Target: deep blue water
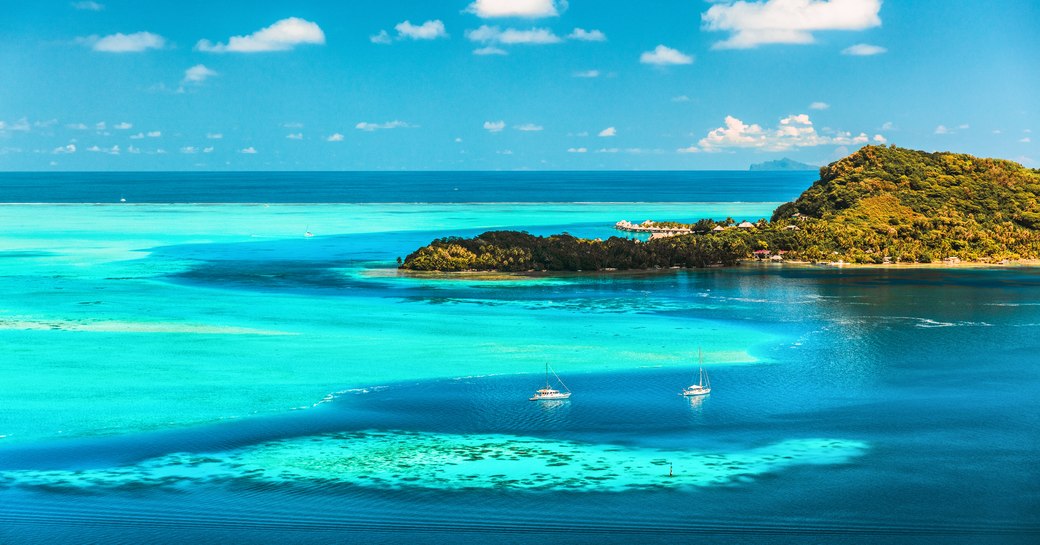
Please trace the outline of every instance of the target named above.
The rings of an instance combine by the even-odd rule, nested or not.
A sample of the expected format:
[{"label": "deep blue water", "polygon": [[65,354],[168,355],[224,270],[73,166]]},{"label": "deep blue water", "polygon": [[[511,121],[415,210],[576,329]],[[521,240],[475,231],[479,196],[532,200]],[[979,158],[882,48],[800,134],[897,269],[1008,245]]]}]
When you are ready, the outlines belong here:
[{"label": "deep blue water", "polygon": [[[218,371],[154,384],[155,397],[187,395],[204,405],[217,395],[271,381],[290,390],[326,340],[354,327],[381,342],[334,347],[322,393],[357,386],[349,371],[379,360],[397,377],[442,365],[439,379],[393,379],[364,394],[347,394],[305,410],[284,410],[201,424],[118,430],[0,444],[0,543],[292,543],[333,542],[396,543],[661,543],[692,539],[712,543],[1037,543],[1040,529],[1040,268],[852,269],[762,266],[639,274],[580,275],[516,282],[421,281],[386,274],[394,257],[441,234],[435,230],[390,230],[374,233],[324,233],[320,236],[151,243],[132,257],[92,257],[89,251],[120,242],[123,231],[100,229],[63,240],[70,218],[40,218],[25,235],[9,235],[19,246],[0,263],[0,320],[38,316],[48,320],[137,315],[181,316],[274,329],[304,322],[317,333],[255,340],[247,336],[173,338],[147,333],[0,330],[3,356],[26,364],[0,368],[0,388],[26,373],[51,372],[59,379],[43,396],[39,421],[73,421],[80,412],[107,419],[91,401],[67,401],[78,387],[76,366],[114,362],[145,383],[170,379],[150,365],[205,360],[215,345],[231,347],[216,360]],[[143,478],[119,488],[69,486],[61,481],[3,480],[26,471],[89,471],[137,464],[182,451],[218,458],[235,449],[358,430],[394,430],[455,436],[498,434],[628,449],[736,453],[793,440],[823,438],[864,443],[865,452],[841,463],[792,465],[720,486],[643,488],[623,491],[401,488],[364,487],[331,478],[281,484],[237,478],[173,488]],[[693,189],[661,188],[650,173],[306,174],[0,175],[0,201],[112,202],[111,194],[162,202],[315,201],[436,201],[452,179],[462,180],[460,201],[605,201],[637,199],[632,180],[647,181],[638,201],[788,200],[809,182],[791,174],[723,173],[744,186],[717,184],[716,173],[673,173]],[[693,361],[660,366],[677,346],[691,355],[702,342],[711,354],[744,350],[755,362],[708,361],[714,392],[698,404],[675,395],[694,373]],[[575,396],[559,407],[544,407],[526,400],[542,377],[528,368],[547,359],[562,372]],[[598,236],[610,225],[567,222],[565,212],[532,230]],[[232,374],[233,369],[267,357],[260,350],[278,351],[272,377]],[[39,399],[6,389],[0,395],[0,434],[17,405]],[[473,376],[482,359],[508,366],[503,375]],[[132,207],[133,218],[160,218],[171,207]],[[143,397],[127,401],[143,414],[163,408]],[[39,206],[0,216],[20,226]],[[310,194],[297,193],[288,180],[318,180]],[[126,207],[59,207],[72,216],[87,208],[117,214]],[[244,223],[265,217],[262,207],[249,207]],[[455,235],[479,231],[479,214]],[[369,330],[361,327],[382,315],[392,318]],[[306,321],[331,308],[334,320]],[[461,222],[465,206],[444,216]],[[586,353],[599,349],[602,360],[589,362]],[[54,250],[33,252],[45,240]]]},{"label": "deep blue water", "polygon": [[124,198],[131,203],[392,203],[546,202],[781,202],[792,200],[817,178],[816,172],[677,171],[521,172],[279,172],[195,173],[143,172],[108,173],[102,172],[72,173],[0,173],[0,203],[112,203]]}]

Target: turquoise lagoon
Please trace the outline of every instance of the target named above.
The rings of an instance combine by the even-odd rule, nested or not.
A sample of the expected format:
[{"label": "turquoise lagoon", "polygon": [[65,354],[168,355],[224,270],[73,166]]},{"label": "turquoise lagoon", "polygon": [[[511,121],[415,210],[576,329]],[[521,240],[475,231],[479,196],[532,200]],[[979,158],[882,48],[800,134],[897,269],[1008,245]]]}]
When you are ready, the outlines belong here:
[{"label": "turquoise lagoon", "polygon": [[[812,535],[821,542],[1033,542],[1040,531],[1040,426],[1036,400],[1040,390],[1040,271],[1031,268],[855,269],[763,265],[724,269],[522,277],[428,277],[397,274],[394,260],[435,237],[504,227],[606,238],[617,220],[767,217],[777,203],[531,203],[405,204],[0,204],[0,541],[169,542],[192,539],[301,542],[323,537],[393,542],[516,540],[557,534],[571,541],[670,540],[677,534],[710,534],[733,543],[780,542]],[[576,394],[556,405],[527,402],[549,361]],[[691,401],[676,395],[693,375],[700,348],[716,388],[710,397]]]}]

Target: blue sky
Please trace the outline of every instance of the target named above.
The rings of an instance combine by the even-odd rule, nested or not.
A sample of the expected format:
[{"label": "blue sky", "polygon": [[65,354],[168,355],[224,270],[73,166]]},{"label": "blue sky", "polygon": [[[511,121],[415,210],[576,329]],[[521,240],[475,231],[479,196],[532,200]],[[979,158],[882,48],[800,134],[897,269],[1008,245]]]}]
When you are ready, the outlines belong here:
[{"label": "blue sky", "polygon": [[681,0],[524,0],[188,1],[4,1],[0,5],[0,170],[260,170],[745,169],[750,163],[785,157],[822,165],[871,142],[1007,158],[1040,167],[1040,52],[1040,2],[1021,0],[986,3],[964,0],[774,0],[751,2]]}]

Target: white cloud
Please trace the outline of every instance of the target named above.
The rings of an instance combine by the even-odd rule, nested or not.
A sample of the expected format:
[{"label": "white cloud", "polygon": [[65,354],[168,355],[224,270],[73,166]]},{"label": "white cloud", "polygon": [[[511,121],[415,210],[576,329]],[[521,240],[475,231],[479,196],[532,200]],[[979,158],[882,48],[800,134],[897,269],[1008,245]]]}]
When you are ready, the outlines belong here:
[{"label": "white cloud", "polygon": [[750,2],[726,0],[715,4],[702,15],[702,25],[705,30],[730,32],[730,37],[713,45],[713,49],[740,49],[753,48],[763,44],[806,44],[815,42],[812,32],[831,30],[860,30],[880,26],[881,21],[878,15],[882,0],[770,0]]},{"label": "white cloud", "polygon": [[99,131],[102,131],[106,129],[106,123],[103,121],[95,123],[95,129]]},{"label": "white cloud", "polygon": [[501,121],[485,121],[482,127],[490,132],[498,132],[502,131],[505,127],[505,122],[500,120]]},{"label": "white cloud", "polygon": [[569,153],[585,153],[588,151],[587,148],[583,147],[578,147],[580,148],[568,148],[567,151]]},{"label": "white cloud", "polygon": [[886,121],[881,127],[882,130],[890,131],[895,129],[894,123],[890,121]]},{"label": "white cloud", "polygon": [[196,50],[215,53],[232,52],[248,53],[292,50],[296,45],[305,44],[325,44],[325,36],[322,30],[316,23],[295,17],[288,17],[246,36],[234,36],[228,39],[227,44],[221,43],[214,44],[204,39],[199,41],[195,46]]},{"label": "white cloud", "polygon": [[574,77],[583,78],[596,78],[600,76],[600,70],[587,70],[573,73]]},{"label": "white cloud", "polygon": [[131,123],[123,121],[113,126],[113,129],[120,130],[128,130],[132,128],[133,126]]},{"label": "white cloud", "polygon": [[207,139],[221,139],[223,138],[223,134],[221,133],[207,133],[206,136]]},{"label": "white cloud", "polygon": [[200,84],[209,78],[219,74],[215,71],[201,64],[197,64],[189,68],[185,71],[182,83],[187,83]]},{"label": "white cloud", "polygon": [[292,140],[301,140],[305,137],[304,136],[301,132],[296,132],[298,133],[291,133],[286,135],[286,138]]},{"label": "white cloud", "polygon": [[382,123],[378,123],[360,122],[356,124],[355,128],[361,130],[371,132],[371,131],[388,129],[405,128],[413,128],[417,126],[399,120],[395,120]]},{"label": "white cloud", "polygon": [[300,122],[287,122],[280,125],[284,128],[295,129],[299,129],[304,127],[304,124]]},{"label": "white cloud", "polygon": [[430,20],[425,22],[420,25],[414,25],[407,20],[398,24],[394,27],[398,33],[399,39],[408,38],[414,40],[433,40],[439,38],[447,38],[447,34],[443,22],[439,20]]},{"label": "white cloud", "polygon": [[953,134],[953,131],[944,125],[939,124],[934,130],[934,134],[939,135]]},{"label": "white cloud", "polygon": [[381,31],[377,34],[369,37],[370,42],[377,44],[390,44],[394,42],[386,30],[379,30]]},{"label": "white cloud", "polygon": [[873,138],[874,142],[881,144],[887,143],[887,140],[883,135],[879,134],[875,134]]},{"label": "white cloud", "polygon": [[33,122],[33,127],[40,128],[49,128],[53,127],[58,124],[58,119],[51,119],[49,120],[38,120]]},{"label": "white cloud", "polygon": [[141,149],[132,145],[129,145],[127,149],[128,153],[135,154],[139,154],[141,153]]},{"label": "white cloud", "polygon": [[0,131],[10,131],[27,132],[31,130],[31,126],[27,118],[24,117],[10,124],[0,120]]},{"label": "white cloud", "polygon": [[331,142],[340,142],[344,140],[344,135],[340,133],[334,133],[326,138],[326,141]]},{"label": "white cloud", "polygon": [[1024,137],[1018,141],[1021,143],[1031,143],[1031,138],[1029,137]]},{"label": "white cloud", "polygon": [[250,146],[240,150],[239,153],[245,154],[249,154],[249,155],[258,153],[257,152],[257,151],[254,147]]},{"label": "white cloud", "polygon": [[470,41],[492,44],[512,45],[517,44],[533,44],[538,45],[559,43],[563,40],[547,28],[533,28],[526,30],[520,30],[509,28],[504,30],[497,26],[482,25],[476,29],[466,31],[465,35]]},{"label": "white cloud", "polygon": [[150,138],[158,138],[162,136],[162,135],[161,131],[148,131],[146,135]]},{"label": "white cloud", "polygon": [[73,124],[68,124],[67,123],[66,128],[74,130],[86,130],[89,128],[83,123],[71,123]]},{"label": "white cloud", "polygon": [[809,106],[810,109],[817,110],[824,110],[829,109],[830,105],[825,102],[821,102],[812,102]]},{"label": "white cloud", "polygon": [[531,132],[542,131],[543,127],[539,125],[531,123],[526,123],[513,127],[517,130],[527,132]]},{"label": "white cloud", "polygon": [[671,101],[674,102],[681,103],[686,102],[690,102],[691,100],[690,96],[684,95],[680,95],[672,98]]},{"label": "white cloud", "polygon": [[90,152],[100,153],[104,153],[112,155],[119,155],[121,151],[119,145],[114,145],[109,148],[104,148],[94,145],[86,149]]},{"label": "white cloud", "polygon": [[608,127],[599,132],[597,136],[602,137],[611,137],[616,136],[617,132],[615,127]]},{"label": "white cloud", "polygon": [[970,128],[970,124],[962,124],[958,126],[958,129],[962,130],[966,130]]},{"label": "white cloud", "polygon": [[506,150],[500,150],[496,151],[497,154],[504,155],[513,155],[513,151],[508,149],[504,149]]},{"label": "white cloud", "polygon": [[[717,152],[729,148],[752,148],[770,151],[785,151],[793,148],[826,145],[849,145],[866,144],[871,139],[865,132],[854,135],[849,132],[837,132],[832,136],[822,135],[816,131],[807,113],[783,117],[775,129],[765,129],[756,124],[747,124],[733,116],[726,116],[723,127],[719,127],[711,131],[694,146],[678,149],[682,153]],[[885,141],[883,135],[875,135],[874,140],[879,143]]]},{"label": "white cloud", "polygon": [[131,137],[128,137],[133,140],[137,140],[145,138],[145,137],[144,133],[140,132],[129,136]]},{"label": "white cloud", "polygon": [[567,37],[572,40],[585,41],[601,42],[607,39],[605,35],[602,31],[593,29],[588,31],[581,28],[575,28]]},{"label": "white cloud", "polygon": [[104,5],[94,1],[77,1],[72,3],[72,7],[77,10],[94,11],[100,11],[104,9]]},{"label": "white cloud", "polygon": [[618,148],[603,148],[596,150],[596,153],[619,153],[621,150]]},{"label": "white cloud", "polygon": [[215,148],[211,146],[203,148],[202,152],[205,154],[211,153],[213,152]]},{"label": "white cloud", "polygon": [[675,49],[662,45],[658,45],[654,50],[642,53],[640,57],[640,62],[644,64],[660,65],[683,65],[693,63],[693,57],[685,54]]},{"label": "white cloud", "polygon": [[82,44],[90,46],[94,51],[116,53],[141,52],[150,49],[160,49],[164,47],[166,42],[162,36],[149,32],[137,32],[130,34],[117,33],[101,37],[95,35],[79,38],[75,41]]},{"label": "white cloud", "polygon": [[505,50],[492,46],[485,46],[487,47],[480,48],[473,51],[473,54],[482,56],[491,55],[507,55],[507,52]]},{"label": "white cloud", "polygon": [[861,44],[856,44],[842,50],[842,54],[856,56],[871,56],[886,53],[887,49],[880,46],[870,44],[860,43]]},{"label": "white cloud", "polygon": [[194,154],[198,152],[197,148],[193,146],[187,146],[180,148],[180,152],[184,154]]},{"label": "white cloud", "polygon": [[[535,18],[557,16],[559,13],[554,0],[476,0],[466,8],[467,12],[472,13],[482,18],[515,17]],[[560,4],[566,6],[565,1]]]},{"label": "white cloud", "polygon": [[64,146],[60,146],[56,148],[51,152],[54,154],[66,154],[75,153],[77,149],[75,144],[70,143],[70,144]]}]

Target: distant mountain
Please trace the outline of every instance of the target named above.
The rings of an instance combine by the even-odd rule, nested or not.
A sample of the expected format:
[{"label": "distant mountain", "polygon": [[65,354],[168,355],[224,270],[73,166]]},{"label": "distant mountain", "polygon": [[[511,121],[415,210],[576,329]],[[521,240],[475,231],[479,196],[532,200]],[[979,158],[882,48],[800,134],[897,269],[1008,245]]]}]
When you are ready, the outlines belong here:
[{"label": "distant mountain", "polygon": [[754,171],[814,171],[818,169],[818,166],[802,163],[788,158],[784,158],[779,160],[769,161],[750,165],[749,170]]}]

